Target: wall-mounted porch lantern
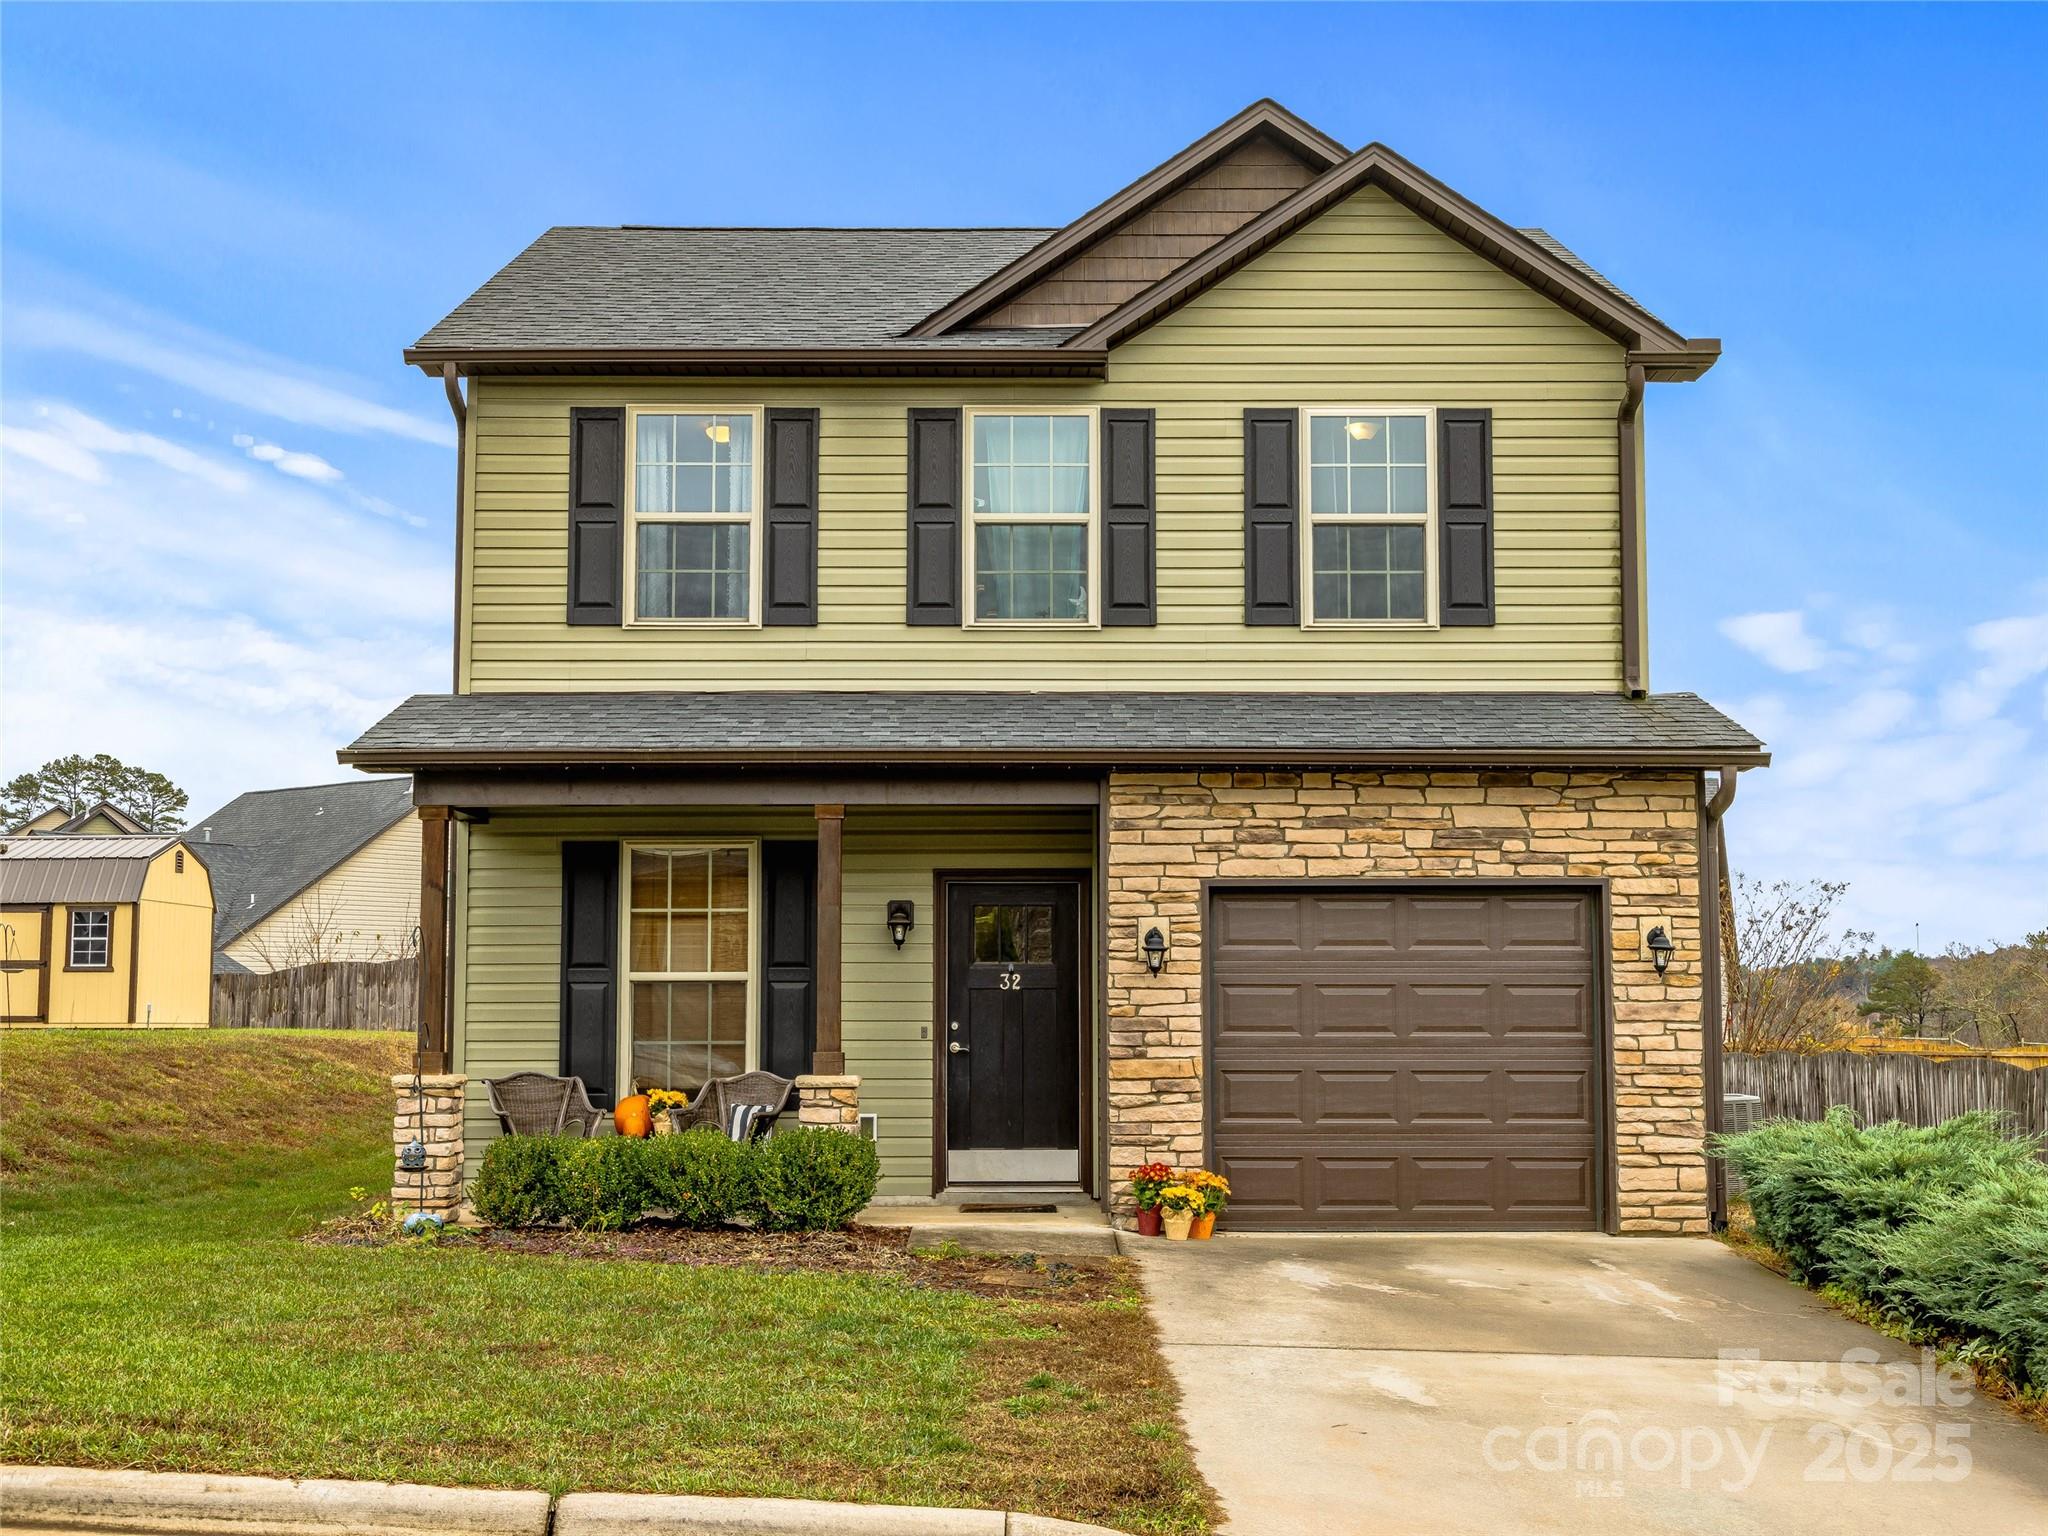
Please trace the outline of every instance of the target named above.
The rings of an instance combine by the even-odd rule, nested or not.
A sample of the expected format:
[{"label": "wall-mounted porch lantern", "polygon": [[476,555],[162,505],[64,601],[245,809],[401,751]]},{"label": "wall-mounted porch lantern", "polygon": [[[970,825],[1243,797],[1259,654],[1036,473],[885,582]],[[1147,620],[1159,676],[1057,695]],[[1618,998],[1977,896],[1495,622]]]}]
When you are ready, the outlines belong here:
[{"label": "wall-mounted porch lantern", "polygon": [[1168,953],[1168,937],[1160,925],[1155,924],[1147,929],[1141,941],[1141,951],[1149,971],[1156,976],[1161,972]]},{"label": "wall-mounted porch lantern", "polygon": [[1661,977],[1668,971],[1676,947],[1664,928],[1660,925],[1652,928],[1646,941],[1657,974]]},{"label": "wall-mounted porch lantern", "polygon": [[887,909],[887,925],[895,947],[900,950],[914,926],[914,904],[911,900],[890,900]]}]

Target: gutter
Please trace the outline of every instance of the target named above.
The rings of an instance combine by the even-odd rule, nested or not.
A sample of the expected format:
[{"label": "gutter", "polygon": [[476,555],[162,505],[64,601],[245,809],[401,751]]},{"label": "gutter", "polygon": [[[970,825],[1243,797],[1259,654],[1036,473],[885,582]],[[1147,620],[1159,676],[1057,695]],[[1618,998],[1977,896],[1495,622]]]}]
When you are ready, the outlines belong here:
[{"label": "gutter", "polygon": [[1647,695],[1641,631],[1642,606],[1641,575],[1643,497],[1642,492],[1642,469],[1636,440],[1647,378],[1645,365],[1631,360],[1626,369],[1626,390],[1617,414],[1617,445],[1620,499],[1620,578],[1623,691],[1632,698]]},{"label": "gutter", "polygon": [[[1718,770],[1718,780],[1711,798],[1704,796],[1704,773],[1701,778],[1700,848],[1700,933],[1702,989],[1701,1025],[1704,1129],[1710,1137],[1723,1129],[1723,1077],[1722,1040],[1725,1012],[1721,922],[1722,894],[1728,875],[1723,817],[1735,798],[1739,769],[1726,765]],[[1706,1163],[1709,1218],[1714,1231],[1725,1229],[1728,1223],[1726,1168],[1720,1159],[1709,1156]]]},{"label": "gutter", "polygon": [[979,346],[974,347],[606,348],[481,348],[413,346],[403,352],[404,363],[444,377],[450,366],[472,377],[487,373],[530,375],[550,373],[588,376],[663,373],[848,376],[1106,377],[1107,348]]},{"label": "gutter", "polygon": [[450,689],[458,693],[462,691],[462,644],[465,625],[464,563],[466,536],[464,512],[468,406],[463,396],[458,369],[453,362],[441,364],[441,377],[457,431],[457,471],[455,487],[454,624],[451,651],[453,675]]}]

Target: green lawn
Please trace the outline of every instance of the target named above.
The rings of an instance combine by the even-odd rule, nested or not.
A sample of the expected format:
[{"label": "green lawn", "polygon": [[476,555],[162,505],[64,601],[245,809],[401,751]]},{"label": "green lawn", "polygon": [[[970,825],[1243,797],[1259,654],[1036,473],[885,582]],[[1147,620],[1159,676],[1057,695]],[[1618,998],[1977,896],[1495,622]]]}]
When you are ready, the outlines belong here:
[{"label": "green lawn", "polygon": [[[1212,1507],[1174,1419],[1171,1388],[1134,1292],[1122,1284],[1110,1300],[996,1299],[885,1274],[786,1271],[508,1254],[457,1244],[356,1248],[306,1244],[307,1227],[348,1207],[350,1186],[380,1189],[389,1178],[388,1121],[368,1102],[330,1120],[306,1106],[301,1145],[265,1147],[262,1126],[207,1139],[183,1159],[155,1138],[131,1160],[113,1135],[87,1159],[10,1151],[0,1262],[7,1325],[0,1340],[0,1458],[12,1461],[530,1487],[756,1494],[1017,1508],[1146,1531],[1202,1532]],[[11,1086],[19,1037],[0,1040],[0,1082]],[[203,1097],[211,1073],[186,1071],[184,1092]],[[101,1060],[116,1045],[103,1037],[80,1048]],[[274,1035],[274,1051],[308,1048]]]}]

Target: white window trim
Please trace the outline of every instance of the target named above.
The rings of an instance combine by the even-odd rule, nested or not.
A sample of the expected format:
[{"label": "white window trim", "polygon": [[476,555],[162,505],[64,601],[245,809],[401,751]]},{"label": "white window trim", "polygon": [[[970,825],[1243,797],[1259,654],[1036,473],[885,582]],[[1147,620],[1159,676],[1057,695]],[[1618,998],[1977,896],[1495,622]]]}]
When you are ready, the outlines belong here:
[{"label": "white window trim", "polygon": [[[701,404],[649,405],[626,408],[623,514],[625,528],[623,570],[626,627],[743,629],[761,627],[763,580],[763,504],[765,492],[765,405]],[[637,507],[637,420],[642,414],[748,416],[754,421],[748,547],[748,616],[742,619],[642,617],[638,612],[637,568],[638,528],[641,523],[734,523],[742,520],[729,513],[640,513]]]},{"label": "white window trim", "polygon": [[[105,971],[113,969],[114,914],[112,907],[72,907],[67,910],[66,960],[65,969],[71,971]],[[93,936],[79,934],[80,920],[97,916],[105,918],[105,932],[96,940],[104,948],[104,958],[91,962],[81,962],[78,958],[78,947],[81,942],[95,942]]]},{"label": "white window trim", "polygon": [[635,981],[702,981],[742,979],[738,972],[635,972],[631,967],[631,862],[634,851],[697,852],[744,848],[748,859],[748,913],[743,1070],[754,1071],[759,1065],[759,991],[761,903],[760,838],[707,838],[702,836],[621,840],[619,878],[617,1046],[615,1072],[615,1101],[632,1093],[632,986]]},{"label": "white window trim", "polygon": [[[961,564],[966,628],[1074,631],[1099,630],[1100,525],[1101,513],[1100,416],[1094,407],[1039,404],[968,407],[963,412],[960,503],[962,510]],[[1088,425],[1088,511],[1085,515],[1053,514],[1020,517],[1016,514],[989,514],[986,521],[1008,524],[1085,525],[1088,612],[1084,619],[1005,619],[979,617],[975,554],[975,529],[985,519],[975,511],[973,501],[974,423],[978,418],[1024,415],[1082,417]]]},{"label": "white window trim", "polygon": [[[1437,411],[1434,406],[1390,404],[1305,408],[1301,418],[1298,467],[1300,503],[1299,563],[1304,628],[1420,630],[1440,628],[1439,601],[1440,576],[1437,537],[1440,475]],[[1422,514],[1315,514],[1312,509],[1311,447],[1312,423],[1316,417],[1349,417],[1364,415],[1419,416],[1424,419],[1426,507]],[[1422,619],[1376,619],[1320,618],[1314,612],[1313,532],[1318,524],[1412,526],[1421,523],[1425,533],[1424,573],[1425,615]]]}]

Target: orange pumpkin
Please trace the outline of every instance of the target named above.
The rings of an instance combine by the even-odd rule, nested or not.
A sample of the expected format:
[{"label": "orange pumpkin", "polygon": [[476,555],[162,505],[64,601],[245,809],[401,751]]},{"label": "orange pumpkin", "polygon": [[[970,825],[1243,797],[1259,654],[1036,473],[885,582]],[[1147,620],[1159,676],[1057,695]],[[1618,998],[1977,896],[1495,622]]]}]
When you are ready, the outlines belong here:
[{"label": "orange pumpkin", "polygon": [[619,1135],[643,1139],[651,1134],[652,1125],[649,1098],[643,1094],[635,1094],[621,1100],[614,1110],[614,1125]]}]

